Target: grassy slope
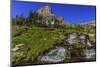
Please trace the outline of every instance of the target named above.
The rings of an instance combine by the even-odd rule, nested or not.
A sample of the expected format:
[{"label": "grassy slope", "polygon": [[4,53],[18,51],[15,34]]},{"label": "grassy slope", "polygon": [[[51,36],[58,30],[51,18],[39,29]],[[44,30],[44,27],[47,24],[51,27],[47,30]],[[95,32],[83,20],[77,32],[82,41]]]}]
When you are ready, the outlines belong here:
[{"label": "grassy slope", "polygon": [[[31,61],[34,61],[36,57],[37,58],[39,55],[43,54],[44,51],[49,49],[50,48],[54,47],[54,43],[55,45],[56,43],[62,41],[60,40],[64,39],[64,33],[67,33],[80,32],[84,33],[83,30],[79,31],[74,29],[69,29],[63,30],[66,32],[62,33],[61,30],[56,28],[57,29],[53,29],[53,30],[41,27],[31,26],[33,27],[21,26],[13,26],[12,33],[12,37],[13,35],[12,39],[13,43],[12,41],[13,46],[12,44],[13,48],[16,46],[14,45],[23,44],[26,46],[23,48],[30,48],[30,50],[24,49],[23,52],[26,52],[24,60],[25,59],[30,60],[31,58]],[[27,30],[24,29],[28,28],[27,29]],[[95,30],[91,31],[94,32],[94,31]],[[20,56],[19,56],[20,58],[22,57]],[[22,58],[23,60],[23,57]]]},{"label": "grassy slope", "polygon": [[[54,46],[54,45],[58,40],[58,42],[64,37],[59,37],[62,35],[63,36],[61,32],[60,33],[57,29],[50,31],[52,30],[46,30],[45,28],[34,27],[30,28],[27,32],[21,33],[21,35],[20,35],[12,38],[14,39],[12,39],[13,41],[12,45],[13,43],[13,47],[16,45],[20,44],[24,44],[26,47],[27,48],[28,47],[32,50],[28,51],[27,55],[29,55],[26,57],[30,56],[31,58],[31,55],[33,59],[31,60],[33,60],[40,54],[41,54],[46,50]],[[18,29],[16,28],[21,28],[18,30],[21,30],[25,28],[25,27],[16,27],[14,29],[13,27],[13,32],[12,32],[14,37],[15,33],[16,34],[19,34],[17,33],[21,31],[15,31]]]}]

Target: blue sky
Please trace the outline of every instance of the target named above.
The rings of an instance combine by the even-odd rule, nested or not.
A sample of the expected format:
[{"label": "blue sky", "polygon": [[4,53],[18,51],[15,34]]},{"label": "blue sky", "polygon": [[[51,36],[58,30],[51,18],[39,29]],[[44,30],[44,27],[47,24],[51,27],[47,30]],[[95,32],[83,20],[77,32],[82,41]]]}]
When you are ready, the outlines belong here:
[{"label": "blue sky", "polygon": [[33,12],[37,10],[43,6],[47,6],[47,5],[51,7],[53,12],[56,16],[63,16],[65,21],[67,22],[74,23],[86,22],[91,21],[96,19],[95,15],[96,9],[95,11],[96,7],[94,6],[89,6],[83,5],[79,5],[65,4],[57,4],[51,3],[53,4],[48,3],[44,3],[34,2],[22,2],[13,0],[12,3],[12,17],[15,18],[17,14],[18,15],[24,14],[22,15],[25,17],[27,17],[29,13],[30,10],[34,11]]}]

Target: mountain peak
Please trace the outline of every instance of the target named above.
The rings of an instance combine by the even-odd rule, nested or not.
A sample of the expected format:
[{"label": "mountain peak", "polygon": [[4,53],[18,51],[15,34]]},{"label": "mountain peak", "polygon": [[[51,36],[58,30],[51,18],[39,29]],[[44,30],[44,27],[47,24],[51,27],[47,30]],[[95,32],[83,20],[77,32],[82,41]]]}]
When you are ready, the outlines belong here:
[{"label": "mountain peak", "polygon": [[39,15],[46,16],[53,16],[52,9],[48,6],[44,6],[40,8],[37,12]]}]

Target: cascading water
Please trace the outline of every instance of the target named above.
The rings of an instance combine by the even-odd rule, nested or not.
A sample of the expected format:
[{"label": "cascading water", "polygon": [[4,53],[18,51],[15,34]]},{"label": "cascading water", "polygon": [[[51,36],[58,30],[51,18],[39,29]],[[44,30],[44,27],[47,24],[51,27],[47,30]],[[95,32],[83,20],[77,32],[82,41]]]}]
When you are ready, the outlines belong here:
[{"label": "cascading water", "polygon": [[84,49],[85,58],[89,59],[94,58],[95,58],[95,50],[93,49],[86,49],[85,51]]},{"label": "cascading water", "polygon": [[[90,59],[95,58],[95,53],[96,53],[94,48],[92,47],[93,45],[89,39],[87,35],[83,34],[74,33],[70,34],[69,34],[67,38],[66,37],[63,43],[65,44],[62,44],[59,46],[56,45],[55,48],[50,50],[45,54],[41,56],[39,56],[38,60],[42,62],[50,62],[54,63],[58,62],[62,62],[67,58],[69,60],[73,60],[71,56],[71,50],[69,49],[71,45],[72,49],[71,47],[72,50],[76,50],[75,46],[77,45],[77,46],[86,46],[82,48],[82,47],[81,48],[81,49],[78,50],[77,48],[77,52],[74,52],[74,53],[77,59],[77,57],[80,57],[86,59]],[[63,45],[65,46],[62,46]]]},{"label": "cascading water", "polygon": [[56,48],[49,51],[46,55],[38,57],[41,58],[38,60],[46,62],[48,61],[49,62],[59,62],[63,61],[66,57],[67,56],[68,56],[67,50],[63,47],[56,47]]}]

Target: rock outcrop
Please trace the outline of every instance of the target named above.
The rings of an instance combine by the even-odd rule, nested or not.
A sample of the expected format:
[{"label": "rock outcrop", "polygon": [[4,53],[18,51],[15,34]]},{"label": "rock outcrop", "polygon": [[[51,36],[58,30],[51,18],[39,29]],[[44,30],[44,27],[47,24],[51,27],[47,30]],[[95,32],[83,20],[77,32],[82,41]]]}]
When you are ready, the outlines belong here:
[{"label": "rock outcrop", "polygon": [[38,10],[37,13],[42,16],[45,17],[50,16],[54,16],[54,15],[50,7],[48,6],[44,6]]},{"label": "rock outcrop", "polygon": [[85,22],[80,24],[81,26],[82,27],[83,27],[85,31],[87,31],[94,30],[95,32],[96,26],[96,21],[92,21],[88,22],[87,23]]},{"label": "rock outcrop", "polygon": [[72,61],[81,61],[90,60],[94,60],[96,55],[95,48],[92,46],[96,45],[90,41],[88,35],[80,33],[70,33],[72,34],[68,34],[64,40],[63,43],[61,43],[58,47],[56,44],[55,48],[54,48],[50,50],[42,56],[39,56],[38,60],[42,62],[47,62],[45,63],[50,62],[54,63],[59,62],[63,62],[67,60]]},{"label": "rock outcrop", "polygon": [[57,47],[49,51],[46,55],[42,56],[39,56],[39,61],[40,61],[44,62],[42,61],[47,62],[52,62],[57,63],[55,62],[60,62],[64,61],[65,58],[69,58],[70,56],[70,55],[69,51],[65,50],[67,49],[63,47]]},{"label": "rock outcrop", "polygon": [[44,6],[37,11],[35,12],[37,13],[40,18],[41,16],[41,19],[38,19],[38,23],[40,23],[48,27],[56,27],[60,25],[60,24],[64,22],[64,18],[62,17],[58,17],[53,14],[52,9],[48,6]]},{"label": "rock outcrop", "polygon": [[79,45],[89,48],[87,47],[92,47],[93,46],[90,40],[88,35],[84,34],[77,33],[73,33],[69,35],[68,34],[68,38],[67,36],[65,40],[66,44],[66,45],[70,45],[74,47],[77,45]]}]

